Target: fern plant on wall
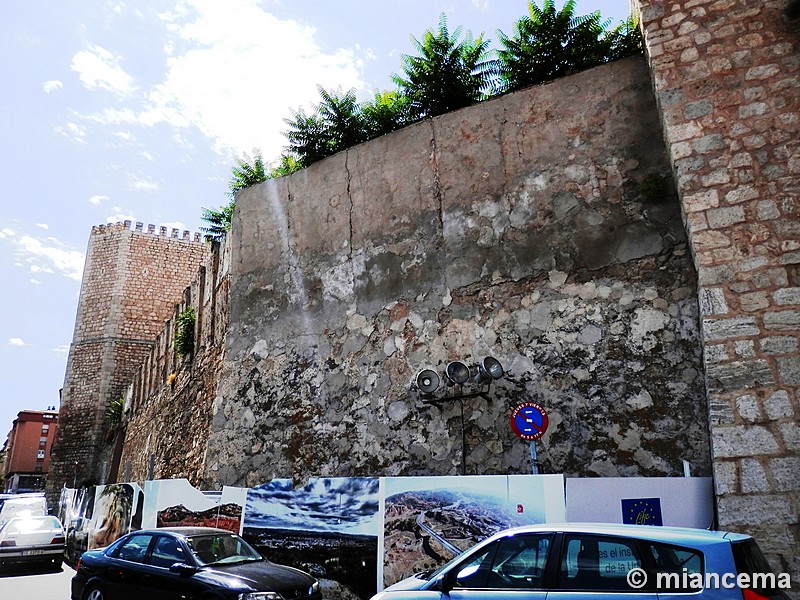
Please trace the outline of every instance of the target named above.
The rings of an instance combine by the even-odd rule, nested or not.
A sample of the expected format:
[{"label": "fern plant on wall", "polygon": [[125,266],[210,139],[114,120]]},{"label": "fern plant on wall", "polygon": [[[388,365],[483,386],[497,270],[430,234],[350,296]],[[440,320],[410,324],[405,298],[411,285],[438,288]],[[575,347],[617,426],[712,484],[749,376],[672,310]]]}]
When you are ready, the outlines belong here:
[{"label": "fern plant on wall", "polygon": [[188,307],[176,317],[175,344],[175,353],[179,356],[184,356],[192,354],[194,349],[194,334],[196,319],[196,313],[194,307]]}]

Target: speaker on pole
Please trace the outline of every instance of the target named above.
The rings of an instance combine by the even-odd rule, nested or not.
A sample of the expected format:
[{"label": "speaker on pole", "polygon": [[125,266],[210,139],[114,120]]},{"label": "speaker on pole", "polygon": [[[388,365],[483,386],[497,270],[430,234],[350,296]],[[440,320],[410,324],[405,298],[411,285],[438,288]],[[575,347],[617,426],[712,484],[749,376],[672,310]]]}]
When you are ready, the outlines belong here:
[{"label": "speaker on pole", "polygon": [[422,392],[426,394],[430,394],[436,391],[440,384],[440,379],[438,373],[431,369],[422,369],[417,375],[415,380],[417,388]]}]

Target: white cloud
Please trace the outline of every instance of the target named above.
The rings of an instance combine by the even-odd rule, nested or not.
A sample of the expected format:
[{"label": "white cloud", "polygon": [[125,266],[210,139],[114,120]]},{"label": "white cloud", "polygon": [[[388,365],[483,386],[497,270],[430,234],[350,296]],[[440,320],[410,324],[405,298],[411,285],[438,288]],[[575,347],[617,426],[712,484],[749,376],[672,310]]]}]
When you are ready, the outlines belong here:
[{"label": "white cloud", "polygon": [[182,222],[170,222],[161,224],[166,227],[171,236],[172,229],[176,229],[179,230],[179,237],[182,237],[183,231],[187,230],[186,225]]},{"label": "white cloud", "polygon": [[63,88],[63,83],[58,80],[50,80],[42,83],[42,88],[46,94],[50,94],[51,92],[59,90]]},{"label": "white cloud", "polygon": [[26,263],[29,264],[29,271],[34,274],[41,273],[49,274],[53,274],[54,270],[50,267],[46,266],[42,266],[38,264],[35,264],[33,257],[29,257],[26,259]]},{"label": "white cloud", "polygon": [[[239,154],[258,148],[269,158],[277,157],[286,143],[283,133],[292,110],[319,103],[318,84],[328,89],[362,90],[366,87],[360,76],[364,50],[344,48],[329,53],[323,52],[315,40],[316,30],[291,20],[280,20],[264,10],[257,0],[188,0],[159,16],[171,38],[163,42],[167,68],[163,81],[147,90],[136,90],[142,94],[139,105],[109,107],[84,117],[87,121],[106,126],[137,125],[150,127],[165,123],[177,129],[195,127],[215,141],[216,150],[226,155]],[[73,66],[87,87],[126,93],[133,90],[133,79],[120,67],[121,59],[102,47],[95,46],[73,58]]]},{"label": "white cloud", "polygon": [[42,283],[41,281],[34,278],[31,278],[29,281],[30,284],[35,285],[42,285]]},{"label": "white cloud", "polygon": [[9,346],[20,347],[25,347],[30,345],[23,341],[23,339],[15,337],[7,339],[7,345]]},{"label": "white cloud", "polygon": [[49,225],[45,223],[37,223],[36,226],[37,227],[44,230],[49,230]]},{"label": "white cloud", "polygon": [[138,191],[150,193],[159,191],[160,187],[157,183],[151,180],[139,177],[133,175],[129,175],[129,180],[128,185],[130,189]]},{"label": "white cloud", "polygon": [[69,122],[64,126],[55,128],[55,131],[67,138],[74,143],[81,145],[86,144],[86,129],[82,126],[73,122]]},{"label": "white cloud", "polygon": [[17,234],[9,229],[4,229],[2,238],[12,245],[14,253],[14,265],[26,268],[33,274],[57,274],[78,281],[82,278],[84,255],[80,252],[71,249],[53,237],[41,238],[26,234]]},{"label": "white cloud", "polygon": [[95,195],[90,197],[88,201],[92,204],[95,205],[99,205],[104,202],[110,199],[108,198],[110,197],[103,195]]},{"label": "white cloud", "polygon": [[121,207],[114,207],[110,210],[115,211],[105,219],[105,223],[118,223],[126,221],[136,222],[136,218],[129,214],[125,213]]},{"label": "white cloud", "polygon": [[78,73],[80,80],[88,89],[108,91],[123,95],[129,94],[134,89],[132,77],[125,72],[119,64],[120,57],[114,55],[106,49],[99,46],[93,46],[91,49],[77,53],[73,58],[71,66],[74,71]]},{"label": "white cloud", "polygon": [[64,345],[52,349],[52,352],[60,357],[65,357],[68,355],[69,351],[69,347],[68,345]]}]

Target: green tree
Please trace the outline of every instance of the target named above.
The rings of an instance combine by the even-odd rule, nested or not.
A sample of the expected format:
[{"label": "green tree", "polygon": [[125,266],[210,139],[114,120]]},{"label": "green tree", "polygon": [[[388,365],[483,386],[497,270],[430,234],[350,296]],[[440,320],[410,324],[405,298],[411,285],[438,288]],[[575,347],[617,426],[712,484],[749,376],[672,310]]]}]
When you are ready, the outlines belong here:
[{"label": "green tree", "polygon": [[356,94],[354,88],[343,94],[326,91],[322,86],[317,87],[323,101],[316,108],[323,122],[324,134],[329,156],[340,151],[366,141],[367,137],[361,113],[361,108],[356,98]]},{"label": "green tree", "polygon": [[608,62],[634,55],[639,54],[643,51],[643,41],[640,29],[637,22],[633,17],[629,17],[626,21],[621,23],[613,29],[605,33],[604,40],[608,46]]},{"label": "green tree", "polygon": [[206,228],[201,226],[200,230],[205,233],[205,241],[219,241],[229,231],[235,205],[235,196],[239,191],[268,179],[268,174],[260,151],[255,150],[252,158],[246,154],[242,157],[236,159],[229,182],[229,188],[227,194],[230,200],[227,205],[216,209],[203,208],[202,220],[209,224]]},{"label": "green tree", "polygon": [[202,208],[203,212],[201,218],[209,225],[199,229],[206,235],[204,235],[206,242],[216,241],[220,241],[225,234],[229,231],[232,217],[235,206],[235,202],[231,200],[228,205],[216,209]]},{"label": "green tree", "polygon": [[302,109],[293,112],[293,119],[285,120],[291,129],[284,134],[289,142],[289,151],[303,167],[367,140],[368,134],[364,123],[360,105],[357,101],[354,88],[344,93],[325,90],[321,85],[317,87],[322,100],[315,108],[313,113],[308,117]]},{"label": "green tree", "polygon": [[498,31],[498,36],[503,49],[498,51],[500,75],[503,91],[512,91],[529,85],[547,81],[641,51],[641,40],[635,23],[630,20],[607,32],[610,20],[603,21],[598,10],[582,17],[575,15],[576,0],[568,0],[560,11],[556,9],[553,0],[544,0],[543,7],[539,8],[535,2],[529,2],[529,15],[524,16],[515,23],[512,37]]},{"label": "green tree", "polygon": [[432,117],[467,106],[484,98],[493,90],[493,82],[496,72],[496,63],[487,50],[489,41],[484,39],[482,34],[475,40],[468,31],[464,40],[459,42],[461,27],[457,28],[452,34],[448,31],[446,15],[441,14],[438,31],[427,30],[421,41],[410,37],[420,56],[402,55],[404,77],[393,74],[392,79],[410,100],[411,114],[414,118]]},{"label": "green tree", "polygon": [[267,178],[266,167],[261,153],[258,149],[254,149],[252,158],[245,153],[242,157],[236,159],[229,182],[229,188],[227,194],[230,199],[234,200],[237,193],[246,188],[266,180]]},{"label": "green tree", "polygon": [[381,136],[401,128],[409,124],[414,120],[411,115],[411,102],[408,96],[396,91],[390,91],[376,92],[372,99],[363,103],[361,107],[362,119],[369,139]]},{"label": "green tree", "polygon": [[325,131],[325,125],[323,119],[316,110],[312,115],[306,115],[302,108],[292,112],[292,119],[284,119],[291,129],[283,133],[289,143],[288,149],[291,154],[297,157],[298,162],[305,167],[328,156],[328,146]]},{"label": "green tree", "polygon": [[270,166],[270,169],[267,175],[268,179],[276,178],[290,174],[301,169],[302,167],[299,160],[295,155],[284,153],[279,158],[276,163]]}]

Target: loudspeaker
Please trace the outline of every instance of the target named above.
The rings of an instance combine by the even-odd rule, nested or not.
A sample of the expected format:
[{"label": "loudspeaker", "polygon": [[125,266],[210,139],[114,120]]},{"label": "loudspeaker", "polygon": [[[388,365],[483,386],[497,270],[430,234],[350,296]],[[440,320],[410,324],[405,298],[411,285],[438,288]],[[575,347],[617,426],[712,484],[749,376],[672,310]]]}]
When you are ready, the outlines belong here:
[{"label": "loudspeaker", "polygon": [[439,388],[440,380],[438,373],[431,369],[424,369],[417,374],[416,379],[416,386],[422,393],[429,394],[434,392]]},{"label": "loudspeaker", "polygon": [[496,380],[502,377],[504,373],[503,368],[499,360],[493,357],[488,356],[483,359],[479,365],[479,370],[481,379],[490,380]]},{"label": "loudspeaker", "polygon": [[463,384],[470,378],[470,369],[465,363],[458,361],[453,361],[448,363],[445,370],[445,375],[451,384]]}]

